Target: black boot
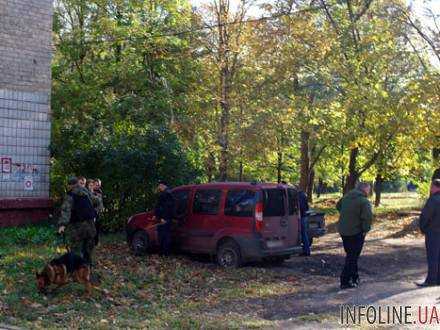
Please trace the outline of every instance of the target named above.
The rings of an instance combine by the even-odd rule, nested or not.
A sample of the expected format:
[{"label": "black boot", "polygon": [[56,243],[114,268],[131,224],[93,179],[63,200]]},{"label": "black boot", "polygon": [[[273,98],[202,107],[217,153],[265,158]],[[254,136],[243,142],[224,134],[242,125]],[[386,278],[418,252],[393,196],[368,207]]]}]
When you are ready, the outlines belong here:
[{"label": "black boot", "polygon": [[356,288],[359,286],[351,280],[347,281],[349,282],[341,282],[340,289],[342,290],[347,289]]}]

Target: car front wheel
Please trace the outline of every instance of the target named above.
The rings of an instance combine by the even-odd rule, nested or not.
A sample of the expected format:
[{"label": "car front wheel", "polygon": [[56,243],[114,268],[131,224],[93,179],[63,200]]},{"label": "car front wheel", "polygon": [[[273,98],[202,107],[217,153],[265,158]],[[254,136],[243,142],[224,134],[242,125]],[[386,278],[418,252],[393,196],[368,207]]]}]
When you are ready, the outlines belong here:
[{"label": "car front wheel", "polygon": [[238,244],[232,241],[228,241],[223,243],[218,247],[217,252],[217,262],[221,267],[228,268],[237,268],[241,266],[242,260],[240,250]]},{"label": "car front wheel", "polygon": [[148,251],[149,245],[149,239],[147,233],[141,230],[135,232],[132,238],[131,243],[131,248],[134,254],[140,256],[138,255],[143,255]]}]

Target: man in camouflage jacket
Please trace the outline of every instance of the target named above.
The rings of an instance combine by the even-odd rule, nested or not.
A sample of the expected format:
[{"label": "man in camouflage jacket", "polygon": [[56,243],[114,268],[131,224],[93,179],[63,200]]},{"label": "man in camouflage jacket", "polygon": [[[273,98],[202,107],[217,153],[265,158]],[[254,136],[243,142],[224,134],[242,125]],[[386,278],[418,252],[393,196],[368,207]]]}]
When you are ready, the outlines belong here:
[{"label": "man in camouflage jacket", "polygon": [[96,215],[95,207],[97,207],[101,204],[99,197],[92,195],[86,188],[79,186],[77,178],[70,178],[68,182],[68,191],[61,207],[61,215],[59,219],[59,233],[65,233],[70,250],[74,253],[84,258],[87,263],[92,264],[93,254],[95,245],[95,241],[96,230],[94,222]]}]

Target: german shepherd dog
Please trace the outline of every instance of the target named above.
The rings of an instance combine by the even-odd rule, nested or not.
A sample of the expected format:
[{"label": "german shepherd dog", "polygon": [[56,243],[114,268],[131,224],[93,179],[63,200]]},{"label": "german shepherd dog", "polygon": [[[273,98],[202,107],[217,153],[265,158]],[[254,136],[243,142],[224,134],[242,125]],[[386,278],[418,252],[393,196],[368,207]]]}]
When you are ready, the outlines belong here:
[{"label": "german shepherd dog", "polygon": [[68,283],[69,283],[69,277],[76,282],[84,284],[86,294],[90,296],[92,287],[90,280],[90,272],[91,274],[90,266],[80,257],[71,252],[69,252],[49,262],[40,273],[36,273],[37,286],[40,293],[46,293],[49,286],[53,284],[56,285],[56,289]]}]

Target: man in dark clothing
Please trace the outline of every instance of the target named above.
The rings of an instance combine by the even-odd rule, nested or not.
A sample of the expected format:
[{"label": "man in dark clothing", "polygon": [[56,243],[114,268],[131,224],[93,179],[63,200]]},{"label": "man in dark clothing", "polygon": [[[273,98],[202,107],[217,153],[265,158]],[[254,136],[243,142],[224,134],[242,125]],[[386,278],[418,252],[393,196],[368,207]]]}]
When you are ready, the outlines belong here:
[{"label": "man in dark clothing", "polygon": [[426,279],[423,283],[415,283],[419,286],[423,287],[436,285],[440,285],[440,179],[435,179],[432,183],[430,196],[421,212],[420,219],[420,228],[425,237],[425,242],[428,266],[428,273]]},{"label": "man in dark clothing", "polygon": [[67,238],[69,249],[74,253],[84,258],[87,263],[91,265],[93,260],[93,254],[95,246],[94,239],[96,232],[94,221],[96,217],[95,207],[100,203],[99,199],[93,195],[84,187],[79,184],[79,180],[75,177],[68,179],[68,192],[61,207],[61,215],[58,222],[60,234],[65,233]]},{"label": "man in dark clothing", "polygon": [[165,182],[160,181],[158,186],[158,190],[160,193],[158,201],[155,208],[155,216],[161,223],[157,226],[159,243],[160,245],[160,253],[163,255],[169,255],[170,251],[171,243],[171,227],[172,221],[174,214],[175,202],[170,190],[167,186]]},{"label": "man in dark clothing", "polygon": [[440,167],[438,168],[434,171],[432,178],[432,181],[439,179],[440,181]]},{"label": "man in dark clothing", "polygon": [[336,207],[340,213],[338,225],[338,230],[343,242],[344,249],[346,253],[345,264],[340,277],[340,283],[341,289],[354,288],[359,285],[358,264],[358,259],[362,250],[366,234],[371,228],[371,224],[373,217],[371,205],[367,197],[372,189],[368,183],[359,183],[355,189],[349,192],[338,201]]},{"label": "man in dark clothing", "polygon": [[303,191],[299,191],[298,193],[299,207],[300,212],[301,230],[301,236],[303,253],[301,254],[304,256],[310,256],[311,252],[310,247],[310,243],[308,235],[308,225],[307,216],[306,214],[309,209],[308,201],[307,196]]}]

